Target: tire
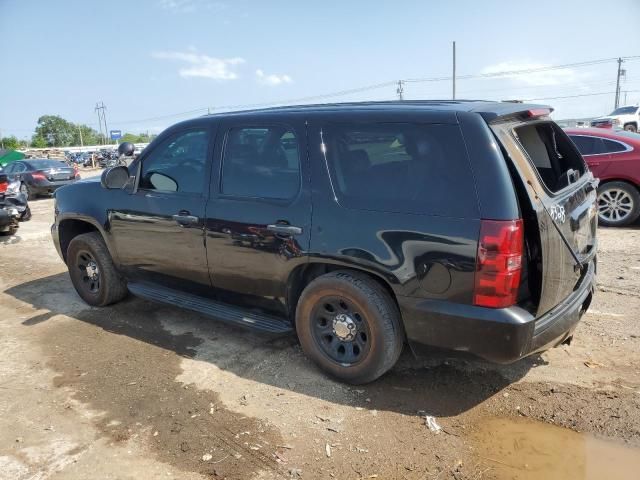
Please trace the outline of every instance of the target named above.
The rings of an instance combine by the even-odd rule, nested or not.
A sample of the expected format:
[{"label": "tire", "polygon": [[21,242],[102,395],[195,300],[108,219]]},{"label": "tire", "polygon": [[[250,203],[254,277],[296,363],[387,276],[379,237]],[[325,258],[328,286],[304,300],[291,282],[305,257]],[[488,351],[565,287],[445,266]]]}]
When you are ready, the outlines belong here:
[{"label": "tire", "polygon": [[624,130],[632,132],[637,132],[637,126],[634,124],[627,124],[624,126]]},{"label": "tire", "polygon": [[296,329],[302,348],[306,355],[328,374],[342,381],[352,384],[361,384],[373,381],[388,371],[396,362],[402,350],[404,337],[397,305],[386,290],[367,275],[349,271],[335,271],[316,278],[302,292],[296,311]]},{"label": "tire", "polygon": [[[100,235],[96,232],[79,235],[72,239],[67,250],[67,263],[72,283],[80,297],[91,306],[104,306],[118,302],[127,296],[126,283],[116,270],[109,252]],[[96,275],[90,278],[87,273],[90,268]]]},{"label": "tire", "polygon": [[628,183],[621,181],[612,181],[599,186],[597,199],[599,224],[604,226],[617,227],[628,225],[636,221],[640,215],[640,193],[636,187]]},{"label": "tire", "polygon": [[20,192],[26,195],[27,199],[28,200],[32,200],[35,198],[35,194],[32,193],[31,190],[26,183],[22,182],[20,186]]},{"label": "tire", "polygon": [[31,220],[32,216],[32,214],[29,206],[27,205],[26,209],[24,211],[21,216],[19,220],[22,222],[28,221]]}]

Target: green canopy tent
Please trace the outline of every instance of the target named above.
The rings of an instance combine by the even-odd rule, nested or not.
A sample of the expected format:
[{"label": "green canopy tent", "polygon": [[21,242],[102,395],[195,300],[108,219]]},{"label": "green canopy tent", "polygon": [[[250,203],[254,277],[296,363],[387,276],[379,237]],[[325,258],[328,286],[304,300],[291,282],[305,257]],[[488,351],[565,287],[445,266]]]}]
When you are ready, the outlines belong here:
[{"label": "green canopy tent", "polygon": [[24,154],[14,150],[0,149],[0,166],[6,166],[8,163],[25,158]]}]

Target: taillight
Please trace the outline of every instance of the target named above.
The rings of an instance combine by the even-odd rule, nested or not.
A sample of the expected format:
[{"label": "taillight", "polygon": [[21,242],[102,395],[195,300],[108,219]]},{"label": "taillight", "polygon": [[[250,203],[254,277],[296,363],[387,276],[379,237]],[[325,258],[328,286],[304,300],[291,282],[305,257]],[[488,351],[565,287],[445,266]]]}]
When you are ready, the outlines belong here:
[{"label": "taillight", "polygon": [[73,166],[74,176],[77,176],[79,171],[77,165],[75,165]]},{"label": "taillight", "polygon": [[31,174],[31,176],[32,178],[38,180],[46,180],[46,176],[44,173],[36,172],[35,172]]},{"label": "taillight", "polygon": [[524,235],[522,219],[504,221],[482,220],[477,254],[474,295],[474,304],[482,307],[501,308],[510,306],[516,303],[521,274],[523,251]]},{"label": "taillight", "polygon": [[3,181],[1,182],[0,183],[0,193],[2,193],[6,192],[9,184],[8,181]]}]

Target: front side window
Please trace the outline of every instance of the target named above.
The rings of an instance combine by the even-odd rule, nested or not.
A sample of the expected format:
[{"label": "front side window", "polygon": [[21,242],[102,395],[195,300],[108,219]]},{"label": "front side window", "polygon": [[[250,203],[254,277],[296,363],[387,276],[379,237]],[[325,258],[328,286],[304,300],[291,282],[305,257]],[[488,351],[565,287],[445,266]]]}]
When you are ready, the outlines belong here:
[{"label": "front side window", "polygon": [[353,209],[466,217],[473,215],[477,210],[477,201],[473,179],[460,130],[457,125],[434,124],[380,123],[376,124],[332,124],[323,128],[323,139],[334,190],[341,205]]},{"label": "front side window", "polygon": [[176,133],[165,140],[143,159],[139,188],[149,190],[195,194],[201,194],[204,190],[209,134],[204,130],[192,130],[186,132]]},{"label": "front side window", "polygon": [[573,141],[581,155],[594,155],[604,153],[604,147],[601,139],[597,137],[577,135],[569,135],[570,139]]},{"label": "front side window", "polygon": [[293,131],[284,126],[232,128],[227,135],[223,157],[221,192],[228,195],[247,197],[278,199],[292,199],[297,193],[300,186],[300,170],[298,141]]}]

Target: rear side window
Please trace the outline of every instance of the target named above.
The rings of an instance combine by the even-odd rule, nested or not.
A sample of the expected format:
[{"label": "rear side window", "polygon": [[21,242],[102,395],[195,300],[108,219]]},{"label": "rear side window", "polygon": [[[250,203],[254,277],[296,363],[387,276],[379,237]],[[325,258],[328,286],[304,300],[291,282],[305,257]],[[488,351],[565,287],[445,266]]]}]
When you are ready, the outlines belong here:
[{"label": "rear side window", "polygon": [[572,140],[582,155],[593,155],[600,154],[604,153],[604,146],[601,138],[596,137],[577,135],[570,135],[571,140]]},{"label": "rear side window", "polygon": [[606,154],[607,153],[615,153],[622,152],[626,150],[627,150],[626,146],[619,142],[605,139],[603,139],[604,146]]},{"label": "rear side window", "polygon": [[477,216],[477,201],[474,184],[461,133],[457,125],[433,124],[382,123],[378,124],[331,124],[323,128],[323,139],[334,190],[341,205],[354,209],[464,217]]},{"label": "rear side window", "polygon": [[515,134],[548,190],[552,192],[557,192],[574,182],[585,173],[585,165],[580,155],[577,154],[564,132],[552,122],[539,122],[515,128]]},{"label": "rear side window", "polygon": [[300,171],[298,142],[293,131],[283,126],[233,128],[228,133],[223,158],[222,181],[221,189],[223,194],[236,196],[278,199],[292,199],[297,193],[300,186]]}]

